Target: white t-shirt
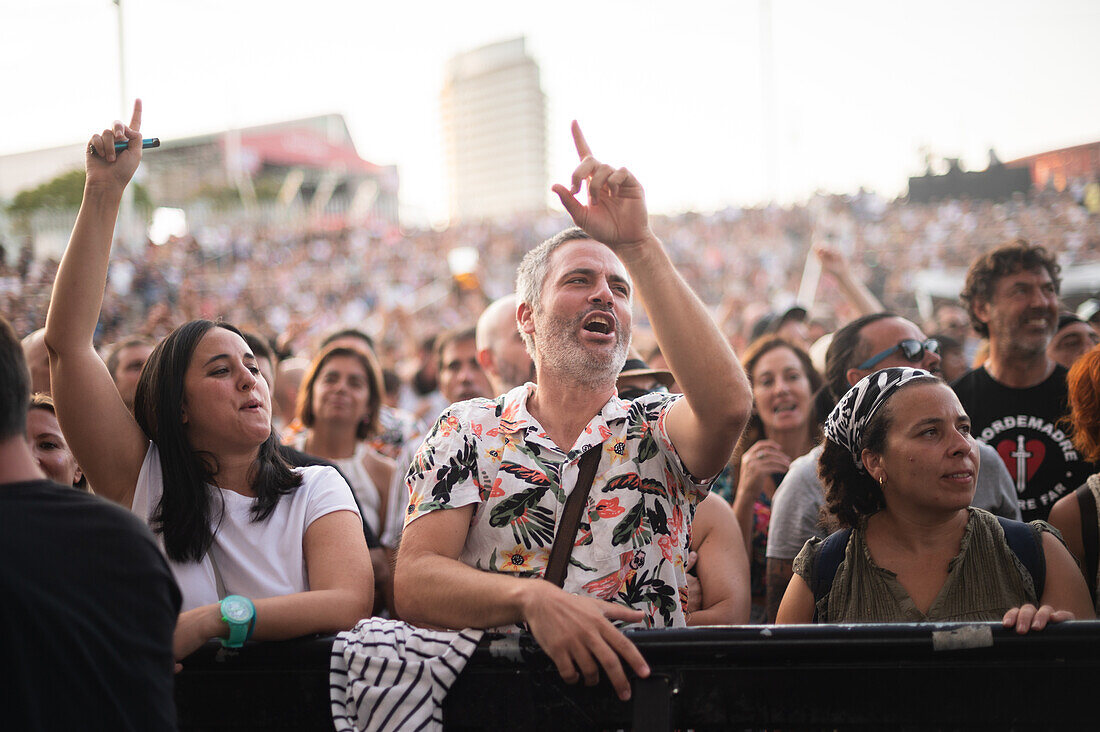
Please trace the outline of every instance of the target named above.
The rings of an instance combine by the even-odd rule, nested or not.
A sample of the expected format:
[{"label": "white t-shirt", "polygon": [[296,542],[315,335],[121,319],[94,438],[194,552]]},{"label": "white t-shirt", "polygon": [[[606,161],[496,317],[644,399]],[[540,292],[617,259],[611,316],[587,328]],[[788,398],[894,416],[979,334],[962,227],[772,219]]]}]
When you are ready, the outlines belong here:
[{"label": "white t-shirt", "polygon": [[[293,469],[303,477],[302,485],[289,495],[282,496],[272,514],[265,521],[253,522],[251,516],[252,498],[207,485],[214,498],[214,540],[210,551],[221,573],[227,594],[236,594],[255,599],[298,593],[309,589],[303,549],[304,532],[316,519],[333,512],[343,510],[359,513],[347,483],[330,466],[313,466]],[[179,563],[168,560],[183,596],[182,611],[219,601],[214,569],[209,554],[200,562]],[[161,461],[156,447],[151,441],[137,480],[132,511],[149,524],[163,492]],[[224,514],[218,523],[219,493],[224,503]],[[163,536],[156,535],[163,552]]]},{"label": "white t-shirt", "polygon": [[[359,502],[364,521],[378,537],[382,530],[381,495],[363,462],[372,448],[364,441],[358,441],[352,457],[339,459],[323,458],[336,465],[343,474]],[[292,444],[294,448],[309,454],[306,448],[306,432],[299,434]]]}]

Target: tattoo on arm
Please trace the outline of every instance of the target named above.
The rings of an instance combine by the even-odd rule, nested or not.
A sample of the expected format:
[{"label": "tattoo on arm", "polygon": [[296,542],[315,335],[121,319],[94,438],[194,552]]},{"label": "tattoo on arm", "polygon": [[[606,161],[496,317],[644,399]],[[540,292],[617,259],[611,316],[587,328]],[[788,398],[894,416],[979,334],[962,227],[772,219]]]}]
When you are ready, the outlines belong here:
[{"label": "tattoo on arm", "polygon": [[776,559],[768,557],[766,561],[766,619],[768,623],[774,623],[777,615],[779,606],[793,573],[793,560]]}]

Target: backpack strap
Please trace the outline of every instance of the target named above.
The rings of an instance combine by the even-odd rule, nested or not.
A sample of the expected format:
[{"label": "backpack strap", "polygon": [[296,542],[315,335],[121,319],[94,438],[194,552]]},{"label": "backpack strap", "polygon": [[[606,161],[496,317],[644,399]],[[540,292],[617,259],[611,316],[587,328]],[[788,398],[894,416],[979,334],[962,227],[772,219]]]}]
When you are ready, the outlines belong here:
[{"label": "backpack strap", "polygon": [[851,528],[844,528],[833,533],[821,542],[811,572],[810,588],[814,597],[815,608],[813,622],[818,622],[818,616],[817,603],[830,592],[834,578],[840,564],[843,560],[851,534]]},{"label": "backpack strap", "polygon": [[1090,594],[1095,606],[1097,589],[1096,584],[1098,569],[1098,525],[1096,499],[1087,482],[1075,491],[1079,508],[1083,549],[1084,569]]},{"label": "backpack strap", "polygon": [[1037,596],[1037,600],[1040,604],[1045,586],[1046,565],[1041,536],[1029,524],[998,516],[997,519],[1002,528],[1009,547],[1031,575]]}]

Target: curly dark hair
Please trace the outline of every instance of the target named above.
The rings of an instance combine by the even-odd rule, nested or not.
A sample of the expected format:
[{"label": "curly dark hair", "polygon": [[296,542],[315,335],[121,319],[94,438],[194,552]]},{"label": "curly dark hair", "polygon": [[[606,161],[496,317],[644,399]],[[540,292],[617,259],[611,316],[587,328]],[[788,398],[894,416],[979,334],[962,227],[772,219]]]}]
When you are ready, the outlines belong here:
[{"label": "curly dark hair", "polygon": [[1002,245],[982,255],[971,264],[966,276],[965,284],[960,296],[966,307],[973,329],[983,338],[989,338],[989,327],[976,317],[976,308],[979,302],[988,302],[992,296],[998,279],[1017,272],[1045,269],[1051,278],[1056,293],[1060,292],[1060,267],[1053,255],[1040,245],[1032,245],[1025,240],[1020,239],[1012,243]]},{"label": "curly dark hair", "polygon": [[[826,511],[836,516],[841,527],[855,527],[863,520],[883,509],[887,505],[880,485],[868,473],[860,471],[854,463],[852,454],[844,447],[826,438],[818,466],[818,474],[825,489]],[[898,394],[914,385],[944,383],[936,377],[929,376],[912,380],[896,390],[875,414],[865,428],[860,445],[860,451],[865,450],[881,454],[885,447],[887,436],[893,420],[893,411],[889,404]]]}]

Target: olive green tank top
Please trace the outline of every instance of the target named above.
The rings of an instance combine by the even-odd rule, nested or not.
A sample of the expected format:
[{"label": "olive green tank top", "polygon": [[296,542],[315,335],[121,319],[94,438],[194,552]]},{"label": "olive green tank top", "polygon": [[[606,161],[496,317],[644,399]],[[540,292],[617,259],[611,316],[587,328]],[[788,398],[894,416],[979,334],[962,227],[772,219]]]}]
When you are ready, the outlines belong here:
[{"label": "olive green tank top", "polygon": [[[878,622],[933,622],[998,621],[1010,609],[1026,603],[1037,604],[1034,584],[1029,573],[1009,547],[996,517],[984,510],[972,507],[959,552],[949,563],[947,579],[925,615],[919,610],[893,572],[876,565],[866,544],[863,525],[853,530],[842,561],[837,570],[830,592],[818,602],[818,622],[835,623]],[[808,541],[794,561],[794,571],[810,586],[813,568],[821,540],[815,538]],[[1050,532],[1060,539],[1058,532],[1044,521],[1031,521],[1030,525],[1039,541],[1043,532]]]}]

